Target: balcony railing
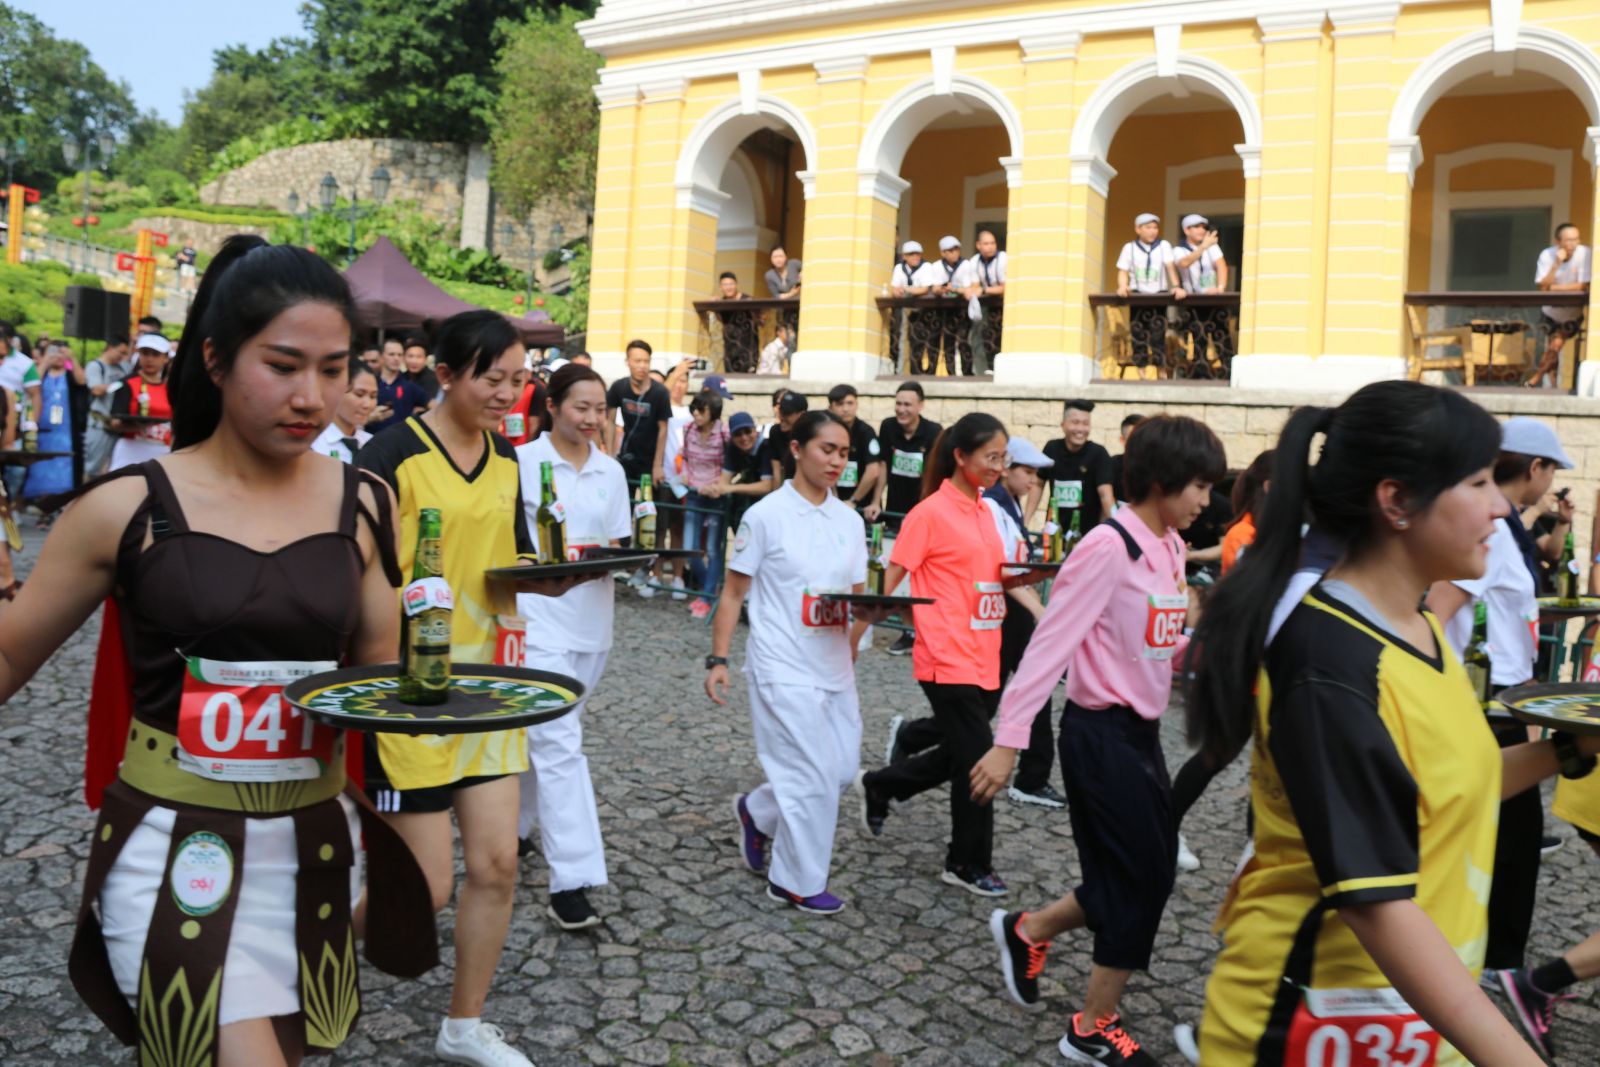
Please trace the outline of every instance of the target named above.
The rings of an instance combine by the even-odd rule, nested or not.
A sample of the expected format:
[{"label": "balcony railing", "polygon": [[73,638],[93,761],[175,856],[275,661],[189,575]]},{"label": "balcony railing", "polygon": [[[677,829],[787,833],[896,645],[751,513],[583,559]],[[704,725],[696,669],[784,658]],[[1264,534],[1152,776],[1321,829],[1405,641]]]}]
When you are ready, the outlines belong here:
[{"label": "balcony railing", "polygon": [[1102,378],[1197,379],[1229,380],[1233,355],[1237,352],[1239,293],[1231,292],[1188,295],[1180,301],[1168,293],[1119,295],[1115,293],[1090,294],[1089,301],[1096,317],[1096,357]]},{"label": "balcony railing", "polygon": [[958,296],[879,296],[875,301],[883,320],[883,355],[897,375],[936,375],[942,365],[949,375],[980,376],[988,373],[993,356],[1001,350],[1004,298],[998,295],[978,297],[982,316],[974,321],[969,312],[969,301]]},{"label": "balcony railing", "polygon": [[[776,338],[779,323],[789,325],[791,352],[797,332],[799,313],[799,299],[750,298],[741,300],[710,300],[693,302],[699,324],[698,336],[699,354],[708,369],[725,374],[751,374],[761,372],[761,352]],[[780,367],[766,369],[766,373],[788,374],[788,358],[785,354]]]},{"label": "balcony railing", "polygon": [[[1532,379],[1542,360],[1551,335],[1540,308],[1586,308],[1590,296],[1584,291],[1556,292],[1424,292],[1405,293],[1409,377],[1414,380],[1431,371],[1459,374],[1464,385],[1521,384]],[[1579,317],[1559,356],[1559,367],[1554,369],[1559,387],[1570,390],[1574,387],[1576,366],[1583,356],[1587,325]]]}]

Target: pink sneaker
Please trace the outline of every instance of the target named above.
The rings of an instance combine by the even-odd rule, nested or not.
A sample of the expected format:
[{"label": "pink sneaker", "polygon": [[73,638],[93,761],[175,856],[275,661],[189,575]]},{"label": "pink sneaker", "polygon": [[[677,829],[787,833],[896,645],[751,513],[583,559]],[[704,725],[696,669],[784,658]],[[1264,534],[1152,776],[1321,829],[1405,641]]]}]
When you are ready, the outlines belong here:
[{"label": "pink sneaker", "polygon": [[708,601],[698,599],[693,602],[690,608],[690,614],[697,619],[704,619],[710,615],[711,611],[711,607]]}]

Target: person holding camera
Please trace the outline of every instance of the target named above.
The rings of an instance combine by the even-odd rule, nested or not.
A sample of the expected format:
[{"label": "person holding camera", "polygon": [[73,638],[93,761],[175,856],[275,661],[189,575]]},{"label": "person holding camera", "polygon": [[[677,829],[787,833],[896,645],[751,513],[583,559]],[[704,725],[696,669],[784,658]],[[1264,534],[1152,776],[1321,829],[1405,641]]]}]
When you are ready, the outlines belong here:
[{"label": "person holding camera", "polygon": [[[1212,294],[1227,292],[1230,273],[1229,266],[1219,245],[1219,233],[1203,215],[1191,213],[1182,218],[1183,237],[1171,254],[1183,288],[1190,294]],[[1233,355],[1228,309],[1221,307],[1184,307],[1181,317],[1181,329],[1192,340],[1197,366],[1206,363],[1207,341],[1213,347],[1216,359],[1225,367]]]}]

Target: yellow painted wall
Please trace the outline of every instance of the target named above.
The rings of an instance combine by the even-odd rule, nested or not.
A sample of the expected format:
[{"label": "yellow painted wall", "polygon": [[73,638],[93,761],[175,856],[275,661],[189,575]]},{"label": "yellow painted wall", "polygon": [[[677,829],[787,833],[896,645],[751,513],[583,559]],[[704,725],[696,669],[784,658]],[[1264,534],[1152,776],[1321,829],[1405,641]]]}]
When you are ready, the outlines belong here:
[{"label": "yellow painted wall", "polygon": [[[964,253],[971,256],[974,236],[963,231],[964,180],[1002,170],[998,160],[1010,151],[1004,129],[997,125],[965,129],[924,131],[908,149],[899,175],[911,182],[911,229],[900,238],[920,241],[930,258],[937,256],[937,242],[944,235],[954,235],[962,240]],[[996,187],[982,190],[988,203],[1006,204],[1006,188],[1003,181]]]},{"label": "yellow painted wall", "polygon": [[[1561,221],[1571,220],[1581,228],[1587,242],[1592,231],[1595,192],[1592,165],[1582,156],[1581,139],[1589,123],[1585,109],[1573,94],[1562,89],[1500,96],[1475,95],[1445,96],[1430,109],[1419,130],[1424,152],[1423,164],[1417,170],[1412,193],[1407,287],[1416,290],[1430,289],[1432,226],[1436,156],[1491,143],[1518,143],[1570,150],[1571,199]],[[1465,165],[1452,170],[1450,186],[1453,191],[1483,191],[1549,188],[1554,177],[1549,167],[1528,161],[1507,159]]]}]

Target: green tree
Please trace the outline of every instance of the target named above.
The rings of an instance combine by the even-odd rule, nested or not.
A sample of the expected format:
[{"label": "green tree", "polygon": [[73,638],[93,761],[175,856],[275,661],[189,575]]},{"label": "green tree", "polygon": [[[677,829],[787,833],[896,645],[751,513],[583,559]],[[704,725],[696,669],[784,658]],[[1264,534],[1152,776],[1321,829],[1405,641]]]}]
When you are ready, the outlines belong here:
[{"label": "green tree", "polygon": [[593,89],[598,79],[599,57],[585,47],[575,28],[582,14],[571,9],[552,14],[537,13],[509,31],[499,64],[503,84],[491,123],[492,181],[496,192],[514,213],[526,214],[536,203],[552,198],[576,200],[591,210],[598,148],[599,112]]},{"label": "green tree", "polygon": [[248,77],[237,73],[217,71],[206,86],[185,95],[183,129],[192,168],[204,165],[211,155],[236,139],[288,116],[271,81],[265,78]]}]

